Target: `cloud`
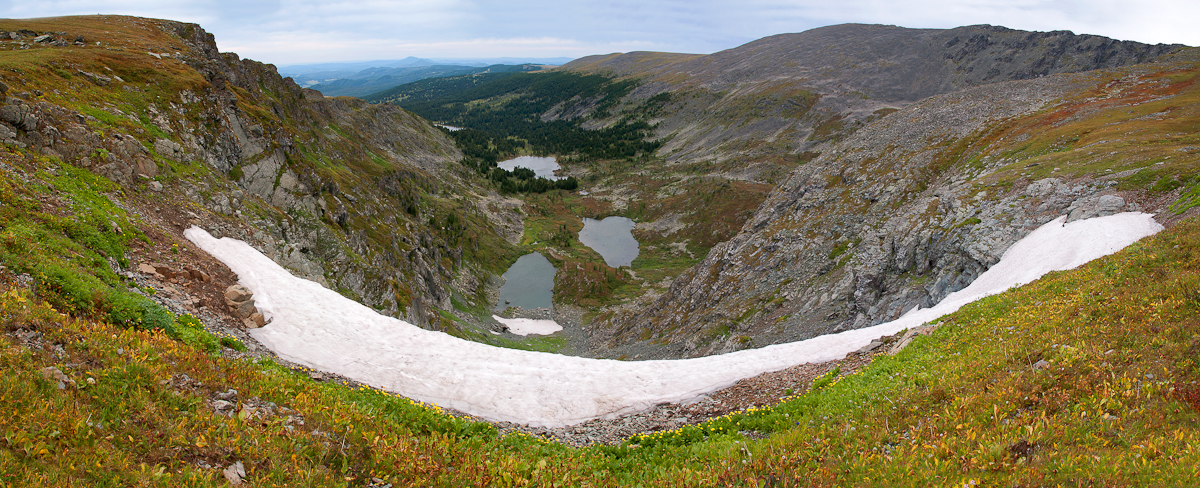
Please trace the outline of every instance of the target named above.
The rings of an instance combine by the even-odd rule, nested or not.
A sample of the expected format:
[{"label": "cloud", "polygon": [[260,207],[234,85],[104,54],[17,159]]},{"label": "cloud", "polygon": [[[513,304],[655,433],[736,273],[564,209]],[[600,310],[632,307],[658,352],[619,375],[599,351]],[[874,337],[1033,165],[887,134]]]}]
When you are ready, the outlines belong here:
[{"label": "cloud", "polygon": [[1064,30],[1143,42],[1200,45],[1200,30],[1193,25],[1200,16],[1200,2],[1185,0],[1146,0],[1133,7],[1127,2],[1114,0],[838,0],[663,0],[558,1],[440,0],[198,0],[42,0],[10,3],[0,7],[0,16],[29,17],[100,13],[145,16],[199,23],[216,36],[220,48],[265,62],[284,63],[393,58],[412,55],[426,57],[529,56],[571,56],[633,50],[654,50],[707,53],[730,48],[761,37],[839,23],[881,23],[917,28],[944,28],[984,23],[1028,30]]},{"label": "cloud", "polygon": [[328,61],[349,61],[387,59],[399,59],[418,52],[421,57],[443,58],[520,56],[527,57],[579,57],[599,53],[624,52],[639,50],[662,50],[660,46],[650,42],[630,41],[606,43],[586,43],[577,40],[547,37],[529,38],[482,38],[436,41],[381,40],[347,36],[333,37],[308,33],[276,33],[252,38],[241,38],[219,43],[222,50],[235,52],[244,57],[259,60],[265,59],[282,66],[309,62],[313,59]]}]

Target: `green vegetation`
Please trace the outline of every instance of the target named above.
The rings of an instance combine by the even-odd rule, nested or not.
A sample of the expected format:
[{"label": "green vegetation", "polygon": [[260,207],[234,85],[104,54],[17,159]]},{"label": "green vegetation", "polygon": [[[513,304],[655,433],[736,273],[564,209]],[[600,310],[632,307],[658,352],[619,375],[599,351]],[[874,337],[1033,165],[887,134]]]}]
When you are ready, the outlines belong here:
[{"label": "green vegetation", "polygon": [[[602,129],[588,130],[569,120],[543,120],[542,114],[554,108],[564,111],[576,107],[594,116],[603,117],[635,86],[633,80],[615,81],[599,75],[582,75],[565,72],[504,74],[481,77],[467,76],[415,82],[367,99],[374,101],[398,100],[397,104],[427,119],[465,128],[451,133],[471,165],[485,174],[497,161],[523,153],[573,155],[589,158],[612,159],[629,158],[652,153],[658,148],[658,143],[646,141],[651,126],[636,118],[627,118]],[[647,108],[660,107],[668,97],[649,100]]]},{"label": "green vegetation", "polygon": [[[951,158],[971,165],[994,159],[1010,161],[1005,167],[987,177],[983,184],[1005,184],[1020,178],[1035,180],[1047,177],[1070,178],[1107,175],[1138,169],[1133,175],[1118,180],[1118,190],[1146,190],[1162,193],[1181,187],[1194,188],[1196,183],[1195,168],[1200,162],[1200,153],[1195,149],[1200,142],[1200,89],[1194,69],[1163,66],[1160,70],[1123,78],[1124,71],[1107,72],[1088,90],[1084,90],[1042,112],[1014,120],[993,131],[959,143]],[[1185,205],[1180,200],[1172,209],[1177,211]]]},{"label": "green vegetation", "polygon": [[498,184],[501,192],[508,193],[543,193],[550,190],[559,189],[571,191],[579,187],[577,179],[573,176],[556,180],[552,180],[535,175],[534,171],[528,168],[518,167],[511,171],[499,168],[495,162],[487,163],[468,158],[459,161],[464,165],[476,170],[483,176]]},{"label": "green vegetation", "polygon": [[[152,301],[129,290],[122,277],[114,272],[114,266],[130,266],[124,254],[130,239],[146,239],[124,211],[117,207],[99,192],[117,190],[113,184],[84,170],[51,159],[26,169],[34,170],[37,180],[28,183],[16,181],[11,173],[0,174],[0,197],[4,204],[0,216],[0,261],[15,273],[27,273],[32,276],[41,297],[66,312],[93,317],[115,323],[145,328],[168,328],[172,324],[168,313]],[[59,196],[57,205],[43,205],[35,195],[48,193]],[[5,161],[18,164],[30,161],[23,155],[8,153]]]},{"label": "green vegetation", "polygon": [[[63,312],[125,327],[164,331],[168,336],[213,352],[222,347],[244,348],[235,338],[219,338],[206,331],[201,323],[190,315],[176,316],[146,296],[154,290],[143,290],[115,270],[131,266],[125,254],[131,241],[149,242],[138,222],[105,195],[121,192],[113,183],[90,172],[51,158],[42,159],[23,152],[9,152],[0,156],[11,167],[33,178],[18,182],[16,172],[0,173],[0,200],[4,204],[0,214],[0,263],[9,273],[30,275],[38,297]],[[179,252],[177,243],[171,249]],[[37,195],[50,196],[40,200]]]},{"label": "green vegetation", "polygon": [[310,88],[320,91],[326,96],[354,96],[362,98],[372,98],[380,96],[379,92],[388,92],[399,85],[436,77],[445,77],[471,74],[539,71],[542,67],[538,65],[525,64],[521,65],[493,65],[483,67],[448,65],[390,68],[375,68],[357,73],[352,76],[314,85]]}]

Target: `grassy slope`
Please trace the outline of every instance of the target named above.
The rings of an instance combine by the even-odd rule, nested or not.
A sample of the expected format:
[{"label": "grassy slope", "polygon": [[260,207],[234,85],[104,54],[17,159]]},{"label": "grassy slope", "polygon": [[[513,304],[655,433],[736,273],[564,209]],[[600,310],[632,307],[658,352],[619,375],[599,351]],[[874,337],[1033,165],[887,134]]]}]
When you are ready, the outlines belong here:
[{"label": "grassy slope", "polygon": [[[10,413],[0,419],[0,472],[18,485],[204,485],[222,482],[218,471],[198,467],[197,461],[223,466],[242,460],[256,485],[364,486],[372,476],[400,485],[663,485],[750,484],[772,480],[786,484],[852,485],[1007,484],[1187,485],[1200,465],[1200,369],[1197,313],[1200,309],[1200,222],[1190,220],[1117,254],[974,304],[946,319],[932,337],[920,338],[898,356],[881,356],[869,367],[770,409],[731,415],[703,425],[632,440],[623,446],[573,450],[520,435],[499,436],[488,426],[451,419],[435,409],[369,390],[313,381],[271,363],[229,360],[171,340],[157,332],[136,331],[68,318],[10,288],[0,296],[4,328],[37,330],[33,343],[24,347],[10,334],[0,348],[0,393]],[[238,415],[220,416],[205,402],[228,387],[238,390]],[[60,389],[39,370],[55,365],[80,386]],[[744,430],[775,434],[762,441],[747,441]]]}]

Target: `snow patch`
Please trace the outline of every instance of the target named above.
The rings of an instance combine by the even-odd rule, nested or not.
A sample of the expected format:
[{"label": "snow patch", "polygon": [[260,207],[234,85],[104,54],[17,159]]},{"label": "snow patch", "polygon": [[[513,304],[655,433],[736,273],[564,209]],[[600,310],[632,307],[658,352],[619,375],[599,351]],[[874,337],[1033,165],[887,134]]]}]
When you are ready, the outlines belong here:
[{"label": "snow patch", "polygon": [[1063,224],[1064,217],[1048,223],[1011,247],[999,262],[969,285],[931,308],[911,311],[893,322],[786,344],[693,359],[628,362],[507,349],[461,340],[439,332],[429,331],[378,313],[316,283],[297,278],[247,244],[230,238],[216,239],[197,227],[186,230],[185,237],[230,267],[253,292],[259,308],[271,323],[248,332],[283,358],[317,369],[343,375],[414,399],[451,408],[487,419],[555,427],[645,410],[659,403],[688,401],[748,377],[804,363],[836,360],[868,344],[871,340],[934,320],[972,301],[1034,280],[1051,271],[1069,269],[1114,252],[1163,228],[1147,214],[1125,213]]},{"label": "snow patch", "polygon": [[562,326],[553,320],[545,320],[521,318],[516,318],[510,319],[492,315],[493,319],[508,327],[510,332],[514,334],[523,336],[532,335],[548,335],[562,330]]}]

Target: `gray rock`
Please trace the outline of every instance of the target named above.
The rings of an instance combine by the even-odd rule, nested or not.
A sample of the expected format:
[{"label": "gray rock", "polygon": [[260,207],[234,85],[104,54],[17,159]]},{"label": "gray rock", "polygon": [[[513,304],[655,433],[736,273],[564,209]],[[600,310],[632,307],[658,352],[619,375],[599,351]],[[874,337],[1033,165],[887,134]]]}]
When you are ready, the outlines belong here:
[{"label": "gray rock", "polygon": [[1097,215],[1102,217],[1116,214],[1124,210],[1126,204],[1123,198],[1115,195],[1102,195],[1099,199],[1096,205]]},{"label": "gray rock", "polygon": [[1097,197],[1087,197],[1076,200],[1068,209],[1068,215],[1067,222],[1111,215],[1121,212],[1125,209],[1125,202],[1123,198],[1115,195],[1105,195]]},{"label": "gray rock", "polygon": [[42,375],[49,380],[53,381],[57,381],[57,389],[65,389],[67,385],[75,386],[75,381],[68,377],[60,370],[56,367],[51,366],[42,368],[41,371]]},{"label": "gray rock", "polygon": [[8,123],[20,129],[27,131],[33,131],[37,129],[39,122],[38,118],[30,109],[28,105],[22,103],[20,104],[11,104],[0,107],[0,120]]},{"label": "gray rock", "polygon": [[155,141],[153,146],[155,151],[159,156],[176,161],[186,161],[191,159],[185,153],[183,146],[171,140],[160,138]]},{"label": "gray rock", "polygon": [[231,308],[235,316],[241,319],[245,319],[250,317],[257,312],[255,303],[253,299],[248,299],[248,300],[231,304]]},{"label": "gray rock", "polygon": [[236,486],[241,485],[246,474],[243,463],[239,461],[223,469],[222,474],[228,480],[231,485]]},{"label": "gray rock", "polygon": [[112,82],[112,78],[107,76],[97,74],[81,70],[75,70],[80,74],[91,81],[95,84],[101,86],[107,86]]},{"label": "gray rock", "polygon": [[96,168],[96,172],[105,177],[117,183],[126,185],[132,182],[134,174],[133,167],[120,160],[114,160],[114,161]]}]

